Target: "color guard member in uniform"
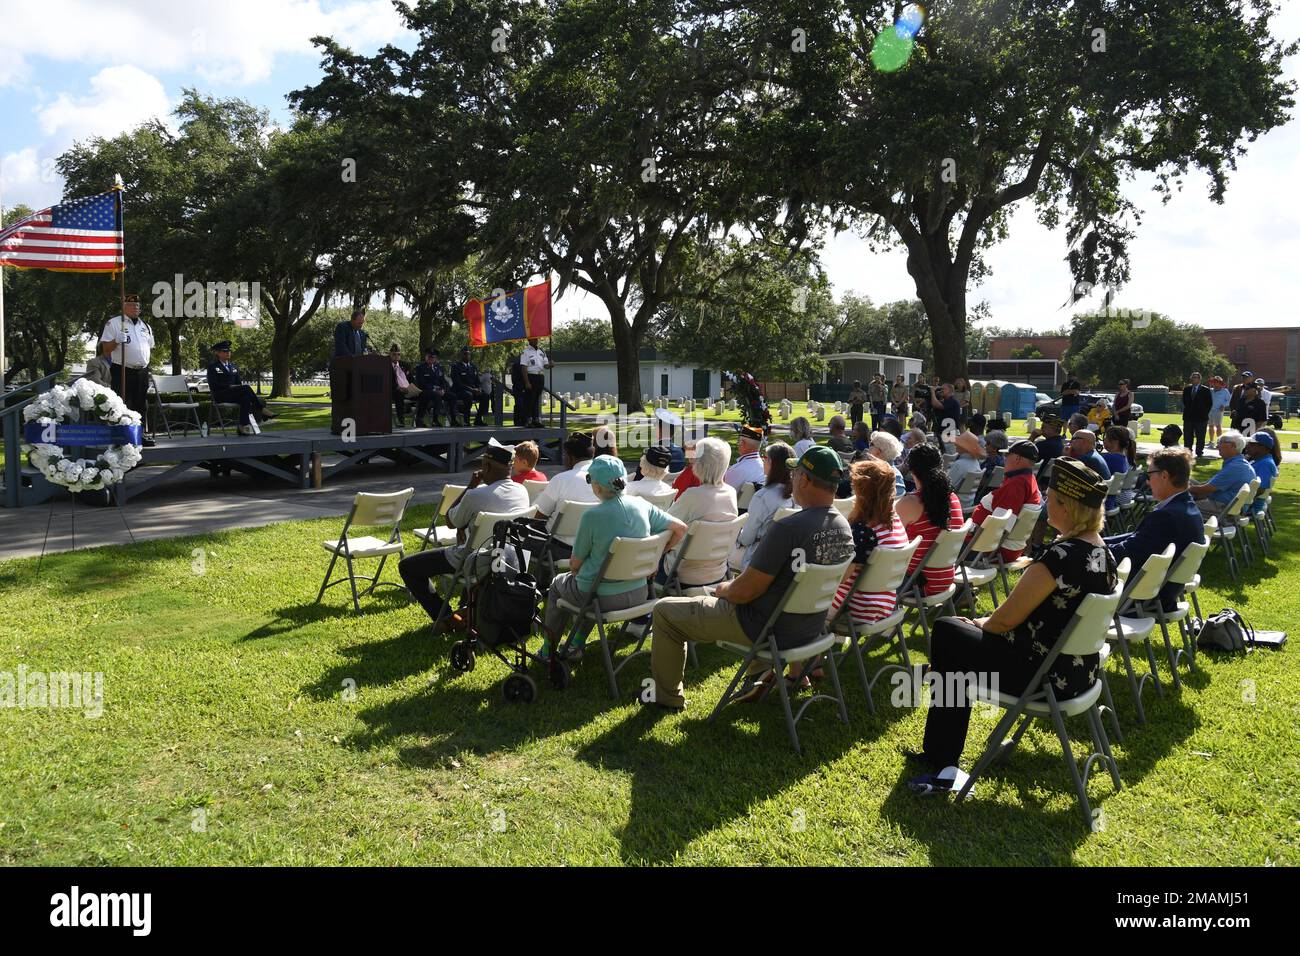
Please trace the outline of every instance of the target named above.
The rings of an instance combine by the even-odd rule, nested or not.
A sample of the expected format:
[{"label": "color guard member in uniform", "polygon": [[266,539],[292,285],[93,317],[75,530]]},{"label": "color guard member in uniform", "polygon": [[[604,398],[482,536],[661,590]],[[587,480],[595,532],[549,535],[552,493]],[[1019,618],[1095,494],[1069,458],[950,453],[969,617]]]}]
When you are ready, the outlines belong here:
[{"label": "color guard member in uniform", "polygon": [[[104,327],[100,341],[116,343],[112,353],[114,391],[121,391],[123,378],[122,366],[125,360],[125,393],[120,395],[130,409],[139,413],[144,427],[148,427],[147,401],[151,350],[155,342],[151,327],[140,318],[140,304],[138,295],[130,294],[125,297],[124,306],[125,314],[110,318]],[[152,447],[156,442],[146,435],[141,442],[145,447]]]},{"label": "color guard member in uniform", "polygon": [[434,427],[442,427],[440,416],[445,406],[452,427],[458,426],[454,404],[450,398],[451,385],[440,362],[439,350],[430,347],[425,350],[424,361],[414,369],[412,375],[414,383],[421,390],[415,413],[415,427],[424,428],[426,416],[431,416]]},{"label": "color guard member in uniform", "polygon": [[524,349],[520,360],[527,377],[527,392],[528,406],[525,422],[526,427],[543,427],[540,419],[542,394],[545,384],[544,371],[553,364],[545,352],[538,347],[538,338],[528,338],[528,347]]},{"label": "color guard member in uniform", "polygon": [[470,360],[471,352],[469,347],[463,347],[460,353],[460,361],[452,366],[452,380],[456,401],[460,406],[464,423],[468,426],[470,419],[470,410],[473,406],[476,412],[474,425],[480,427],[486,426],[483,416],[487,411],[489,396],[483,392],[479,373],[475,364]]}]

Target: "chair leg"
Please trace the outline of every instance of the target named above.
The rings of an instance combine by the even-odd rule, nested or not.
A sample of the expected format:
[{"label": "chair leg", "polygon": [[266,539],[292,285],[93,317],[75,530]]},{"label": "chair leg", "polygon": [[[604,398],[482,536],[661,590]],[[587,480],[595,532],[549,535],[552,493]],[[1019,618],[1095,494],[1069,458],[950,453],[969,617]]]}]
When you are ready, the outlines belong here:
[{"label": "chair leg", "polygon": [[999,604],[996,588],[994,582],[990,581],[989,586],[989,591],[992,601],[995,611],[998,608]]},{"label": "chair leg", "polygon": [[349,554],[346,558],[348,569],[349,580],[351,588],[355,611],[359,612],[360,608],[353,562],[353,560]]},{"label": "chair leg", "polygon": [[717,717],[723,708],[730,700],[735,689],[746,675],[751,664],[756,656],[757,650],[756,646],[745,656],[726,690],[707,719],[707,723],[714,723]]},{"label": "chair leg", "polygon": [[773,665],[774,679],[784,715],[791,744],[796,753],[802,756],[802,751],[790,702],[789,692],[784,676],[785,662],[778,656]]},{"label": "chair leg", "polygon": [[362,592],[362,596],[367,596],[373,593],[374,589],[379,582],[382,571],[388,555],[382,555],[381,559],[369,586]]},{"label": "chair leg", "polygon": [[841,721],[847,725],[850,721],[839,676],[834,653],[829,651],[825,656],[828,662]]},{"label": "chair leg", "polygon": [[1019,710],[1014,708],[1005,712],[988,738],[984,749],[969,773],[967,781],[957,794],[957,800],[963,800],[969,795],[977,778],[995,761],[1002,751],[1007,732],[1019,716]]},{"label": "chair leg", "polygon": [[331,560],[317,597],[316,603],[320,603],[323,598],[324,593],[329,583],[332,572],[338,557],[338,553],[336,549],[332,554]]},{"label": "chair leg", "polygon": [[1163,686],[1158,674],[1158,666],[1156,658],[1152,639],[1150,635],[1145,642],[1150,671],[1150,675],[1156,688],[1157,698],[1163,698],[1164,694]]},{"label": "chair leg", "polygon": [[1086,826],[1091,830],[1093,826],[1093,816],[1086,792],[1086,782],[1082,777],[1072,750],[1072,745],[1065,727],[1064,719],[1053,697],[1049,696],[1050,715],[1059,740],[1063,749],[1063,755],[1078,801]]},{"label": "chair leg", "polygon": [[1087,712],[1094,729],[1094,734],[1101,749],[1101,753],[1106,762],[1111,775],[1112,781],[1117,792],[1122,789],[1122,782],[1109,740],[1106,733],[1105,727],[1095,703],[1093,707]]},{"label": "chair leg", "polygon": [[1119,647],[1134,700],[1136,713],[1140,724],[1145,724],[1146,720],[1141,698],[1141,685],[1137,678],[1128,646],[1128,642],[1122,639],[1117,642]]},{"label": "chair leg", "polygon": [[[596,621],[602,653],[602,657],[607,677],[611,699],[618,700],[618,689],[617,678],[613,663],[611,651],[602,620],[598,617]],[[582,617],[578,616],[575,620],[575,637],[577,628],[581,626]]]},{"label": "chair leg", "polygon": [[861,646],[861,642],[855,631],[850,637],[850,651],[854,657],[862,686],[868,702],[869,712],[874,713],[875,710]]},{"label": "chair leg", "polygon": [[1181,690],[1181,681],[1178,673],[1177,658],[1168,633],[1167,626],[1162,618],[1159,622],[1167,652],[1168,659],[1171,667],[1172,679],[1173,685],[1175,690]]},{"label": "chair leg", "polygon": [[1105,708],[1111,722],[1117,743],[1123,743],[1123,738],[1114,703],[1109,686],[1108,680],[1103,668],[1098,671],[1102,685],[1102,692],[1105,703]]}]

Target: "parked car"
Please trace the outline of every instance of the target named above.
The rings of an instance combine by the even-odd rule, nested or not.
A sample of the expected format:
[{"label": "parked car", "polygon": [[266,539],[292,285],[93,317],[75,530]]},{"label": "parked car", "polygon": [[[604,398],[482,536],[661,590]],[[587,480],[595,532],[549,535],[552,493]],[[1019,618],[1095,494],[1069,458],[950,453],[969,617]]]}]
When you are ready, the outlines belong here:
[{"label": "parked car", "polygon": [[[1047,399],[1036,406],[1035,413],[1037,417],[1041,418],[1048,414],[1061,417],[1061,404],[1059,399],[1052,399],[1040,393],[1040,399]],[[1115,396],[1111,394],[1080,394],[1079,399],[1078,411],[1086,415],[1097,402],[1104,398],[1112,404]],[[1130,422],[1134,422],[1142,418],[1144,411],[1141,405],[1134,403],[1131,407]]]}]

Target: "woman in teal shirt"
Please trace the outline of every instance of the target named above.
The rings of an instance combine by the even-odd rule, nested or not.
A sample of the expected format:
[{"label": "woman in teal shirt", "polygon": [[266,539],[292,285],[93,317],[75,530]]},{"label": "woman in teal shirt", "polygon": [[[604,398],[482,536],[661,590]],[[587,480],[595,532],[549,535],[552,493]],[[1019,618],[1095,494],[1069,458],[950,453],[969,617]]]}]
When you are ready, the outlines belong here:
[{"label": "woman in teal shirt", "polygon": [[[596,582],[615,538],[643,539],[667,531],[671,532],[666,548],[671,549],[680,542],[687,529],[685,524],[643,498],[624,495],[627,473],[621,460],[608,454],[596,457],[586,474],[599,503],[582,515],[574,543],[569,571],[556,576],[552,582],[547,599],[544,624],[548,640],[544,654],[560,642],[568,613],[560,605],[560,601],[579,606],[594,589],[601,609],[605,611],[622,610],[646,602],[652,594],[648,579]],[[575,657],[580,655],[581,645],[591,628],[588,624],[574,645]]]}]

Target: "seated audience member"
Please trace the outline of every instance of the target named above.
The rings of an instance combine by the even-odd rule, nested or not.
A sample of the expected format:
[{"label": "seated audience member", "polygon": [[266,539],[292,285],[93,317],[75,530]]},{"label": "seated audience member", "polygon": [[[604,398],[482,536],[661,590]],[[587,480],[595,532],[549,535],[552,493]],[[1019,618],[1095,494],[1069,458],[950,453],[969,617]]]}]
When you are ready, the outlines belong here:
[{"label": "seated audience member", "polygon": [[[1259,487],[1260,493],[1271,488],[1279,473],[1279,464],[1280,454],[1274,434],[1269,430],[1261,430],[1250,437],[1244,448],[1244,455],[1250,462],[1261,483]],[[1252,511],[1263,511],[1264,501],[1258,498],[1252,505]]]},{"label": "seated audience member", "polygon": [[780,507],[793,507],[791,466],[796,462],[790,445],[777,441],[768,445],[764,453],[767,474],[765,483],[755,494],[749,505],[747,519],[737,538],[737,547],[730,562],[734,568],[743,569],[749,562]]},{"label": "seated audience member", "polygon": [[1256,478],[1256,471],[1242,454],[1247,441],[1240,432],[1231,429],[1224,432],[1219,439],[1218,450],[1223,463],[1219,471],[1206,484],[1191,484],[1190,492],[1204,516],[1221,516],[1224,510],[1233,500],[1243,484],[1248,484]]},{"label": "seated audience member", "polygon": [[901,441],[903,440],[904,430],[902,424],[897,418],[887,417],[882,423],[880,430],[886,431]]},{"label": "seated audience member", "polygon": [[763,463],[759,453],[765,436],[762,428],[749,424],[740,427],[737,442],[737,460],[727,471],[724,479],[727,484],[737,491],[745,484],[750,482],[761,483],[764,477]]},{"label": "seated audience member", "polygon": [[1081,430],[1087,430],[1089,424],[1087,415],[1077,411],[1068,418],[1068,432],[1071,435]]},{"label": "seated audience member", "polygon": [[855,450],[853,442],[845,433],[846,423],[844,417],[838,414],[831,417],[828,424],[829,434],[827,445],[846,459],[851,457]]},{"label": "seated audience member", "polygon": [[[969,672],[996,676],[999,692],[1013,695],[1025,690],[1087,594],[1112,594],[1118,583],[1116,563],[1099,534],[1103,521],[1104,484],[1080,462],[1064,458],[1053,467],[1047,506],[1050,523],[1060,534],[1042,557],[1029,566],[1005,602],[991,616],[974,620],[958,617],[942,617],[933,628],[930,663],[941,687],[953,685],[946,675]],[[923,751],[909,755],[929,772],[907,782],[914,794],[933,794],[959,789],[965,777],[958,767],[968,729],[971,704],[965,695],[928,708]],[[1100,655],[1058,656],[1047,676],[1058,699],[1069,699],[1090,689],[1097,678]]]},{"label": "seated audience member", "polygon": [[[675,547],[686,533],[686,525],[643,498],[625,494],[627,473],[621,460],[608,454],[595,457],[585,474],[599,504],[582,515],[573,547],[569,571],[557,575],[550,584],[546,601],[544,624],[547,643],[544,655],[562,642],[564,625],[568,614],[559,604],[561,600],[577,606],[595,589],[601,610],[620,610],[640,604],[654,596],[647,579],[597,582],[615,537],[642,539],[667,531],[671,532],[668,544]],[[581,645],[581,640],[574,642],[572,657],[579,656]],[[582,641],[591,628],[589,624],[581,636]]]},{"label": "seated audience member", "polygon": [[[1029,440],[1019,440],[1007,450],[1004,477],[1002,484],[988,493],[985,500],[990,500],[991,507],[986,507],[983,502],[977,505],[970,519],[978,527],[994,510],[1003,509],[1011,511],[1013,515],[1019,515],[1024,506],[1040,504],[1042,499],[1035,476],[1035,468],[1038,462],[1038,448]],[[999,550],[1003,561],[1010,563],[1020,557],[1023,549],[1003,549]]]},{"label": "seated audience member", "polygon": [[907,425],[909,429],[918,430],[925,432],[927,428],[929,421],[926,416],[918,412],[911,414],[908,420]]},{"label": "seated audience member", "polygon": [[[909,575],[924,562],[927,550],[943,530],[957,530],[964,524],[962,507],[950,484],[939,448],[924,443],[913,448],[907,455],[907,462],[916,491],[899,499],[895,508],[903,523],[908,540],[919,536],[923,540],[908,568]],[[954,582],[954,567],[923,570],[924,593],[928,595],[943,591]]]},{"label": "seated audience member", "polygon": [[1068,456],[1081,462],[1096,473],[1101,479],[1109,479],[1111,473],[1106,463],[1098,453],[1096,449],[1097,433],[1085,428],[1073,433],[1066,447],[1066,452]]},{"label": "seated audience member", "polygon": [[539,518],[546,519],[555,513],[561,501],[592,502],[596,499],[585,476],[594,456],[592,434],[584,432],[574,432],[569,435],[562,447],[562,460],[566,469],[549,480],[547,487],[540,492],[534,503]]},{"label": "seated audience member", "polygon": [[83,377],[93,383],[112,390],[116,390],[122,388],[122,382],[113,382],[111,355],[116,346],[113,341],[102,342],[98,343],[102,351],[87,361]]},{"label": "seated audience member", "polygon": [[[1146,514],[1133,532],[1107,537],[1105,541],[1117,562],[1129,557],[1132,571],[1135,575],[1150,556],[1161,553],[1169,544],[1174,544],[1176,558],[1191,544],[1202,541],[1204,536],[1203,518],[1188,489],[1194,460],[1190,449],[1174,446],[1154,451],[1147,459],[1147,473],[1150,489],[1158,504]],[[1165,610],[1173,611],[1182,591],[1182,585],[1165,584],[1158,595]]]},{"label": "seated audience member", "polygon": [[[1136,466],[1136,450],[1132,435],[1126,427],[1112,425],[1106,429],[1102,436],[1104,451],[1102,457],[1112,475],[1126,473]],[[1135,491],[1127,490],[1116,496],[1108,496],[1105,507],[1109,511],[1121,504],[1126,504],[1134,499]]]},{"label": "seated audience member", "polygon": [[903,456],[903,447],[901,442],[888,432],[878,431],[873,433],[868,450],[870,456],[883,462],[890,467],[895,477],[895,498],[901,498],[906,492],[905,481],[902,473],[896,463]]},{"label": "seated audience member", "polygon": [[852,446],[854,451],[865,451],[869,445],[871,430],[865,421],[860,421],[854,425]]},{"label": "seated audience member", "polygon": [[849,612],[855,624],[870,624],[887,617],[895,611],[898,596],[895,591],[877,592],[853,591],[853,586],[874,548],[904,548],[909,541],[894,506],[893,473],[885,462],[873,459],[855,462],[849,469],[854,495],[853,509],[848,517],[854,544],[853,564],[837,592],[830,614],[833,619],[851,593]]},{"label": "seated audience member", "polygon": [[1040,461],[1044,462],[1060,456],[1064,454],[1064,442],[1062,436],[1062,424],[1059,418],[1052,416],[1044,416],[1040,427],[1030,432],[1030,440],[1034,440],[1038,450]]},{"label": "seated audience member", "polygon": [[595,456],[608,455],[617,458],[618,454],[616,434],[613,429],[607,425],[599,425],[592,431],[592,441]]},{"label": "seated audience member", "polygon": [[1005,452],[1010,442],[1004,429],[996,429],[986,433],[984,445],[985,449],[984,470],[989,471],[999,467],[1005,468]]},{"label": "seated audience member", "polygon": [[512,480],[522,483],[527,480],[540,481],[544,482],[548,480],[546,476],[536,468],[539,458],[539,448],[536,442],[531,440],[526,440],[515,445]]},{"label": "seated audience member", "polygon": [[[960,488],[967,476],[983,476],[985,453],[980,440],[985,418],[977,413],[973,418],[972,424],[978,424],[979,432],[975,431],[968,427],[955,436],[953,444],[958,456],[948,467],[949,480],[954,490]],[[963,493],[960,496],[964,508],[972,506],[977,488]]]},{"label": "seated audience member", "polygon": [[1107,428],[1112,418],[1109,400],[1103,397],[1094,404],[1087,414],[1088,426],[1091,430],[1102,432]]},{"label": "seated audience member", "polygon": [[[810,564],[841,564],[853,555],[852,535],[847,520],[831,505],[844,468],[837,454],[825,447],[815,445],[798,460],[793,481],[793,499],[802,510],[771,525],[747,567],[738,577],[719,586],[711,597],[663,597],[653,611],[652,669],[655,694],[638,696],[637,701],[675,710],[684,708],[683,684],[687,642],[733,642],[748,646],[755,640],[795,579],[795,564],[790,558],[798,549]],[[816,638],[826,626],[826,614],[783,613],[774,624],[777,647],[793,648]]]},{"label": "seated audience member", "polygon": [[696,439],[686,439],[683,450],[684,460],[684,467],[672,483],[678,498],[687,489],[696,486],[700,483],[693,470],[697,442]]},{"label": "seated audience member", "polygon": [[[724,482],[730,458],[730,447],[719,438],[703,438],[697,443],[694,470],[701,484],[682,493],[671,506],[669,513],[689,526],[695,520],[726,521],[736,517],[738,513],[736,489]],[[684,585],[696,586],[714,583],[724,578],[727,572],[726,558],[714,563],[697,560],[684,560],[679,570],[679,579]],[[675,560],[675,553],[665,558],[665,568],[671,568]]]},{"label": "seated audience member", "polygon": [[626,486],[626,494],[636,497],[653,497],[675,491],[673,485],[667,483],[664,479],[671,461],[671,454],[668,448],[658,445],[652,445],[645,450],[639,465],[640,479],[629,482]]},{"label": "seated audience member", "polygon": [[797,457],[801,456],[807,449],[815,444],[810,421],[805,416],[797,416],[789,422],[789,439]]},{"label": "seated audience member", "polygon": [[[473,474],[466,490],[447,512],[446,521],[448,526],[458,529],[458,543],[453,546],[428,550],[403,557],[399,564],[399,572],[413,598],[421,604],[432,619],[436,620],[443,606],[443,601],[433,588],[430,579],[459,570],[470,555],[465,536],[479,513],[505,513],[524,512],[528,507],[528,494],[523,485],[510,480],[512,456],[510,449],[499,445],[490,445],[484,450],[480,469]],[[484,549],[475,558],[475,571],[480,578],[486,575],[491,563],[491,554]],[[513,551],[506,560],[513,565]]]}]

